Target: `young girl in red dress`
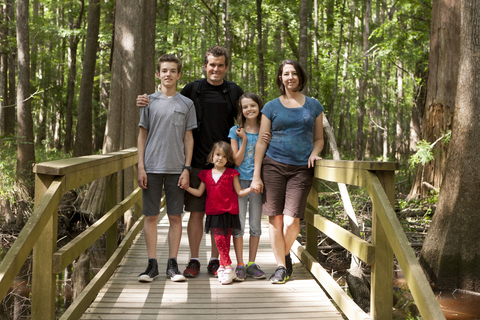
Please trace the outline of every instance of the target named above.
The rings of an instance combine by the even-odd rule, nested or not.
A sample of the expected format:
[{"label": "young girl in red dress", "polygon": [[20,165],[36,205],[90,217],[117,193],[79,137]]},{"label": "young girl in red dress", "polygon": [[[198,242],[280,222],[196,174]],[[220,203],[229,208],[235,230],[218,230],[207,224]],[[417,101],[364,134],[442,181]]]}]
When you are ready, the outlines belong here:
[{"label": "young girl in red dress", "polygon": [[234,166],[233,153],[231,147],[227,142],[222,141],[215,143],[207,159],[208,162],[214,165],[213,169],[202,170],[198,176],[202,182],[197,190],[191,187],[184,189],[195,196],[200,197],[206,189],[207,194],[206,199],[205,210],[206,214],[205,231],[207,233],[211,230],[220,255],[220,266],[217,272],[219,280],[222,284],[230,284],[235,278],[235,273],[231,266],[232,262],[229,255],[231,239],[233,228],[240,229],[240,223],[238,215],[239,211],[237,194],[240,198],[247,195],[251,192],[251,188],[241,189],[238,171],[227,166]]}]

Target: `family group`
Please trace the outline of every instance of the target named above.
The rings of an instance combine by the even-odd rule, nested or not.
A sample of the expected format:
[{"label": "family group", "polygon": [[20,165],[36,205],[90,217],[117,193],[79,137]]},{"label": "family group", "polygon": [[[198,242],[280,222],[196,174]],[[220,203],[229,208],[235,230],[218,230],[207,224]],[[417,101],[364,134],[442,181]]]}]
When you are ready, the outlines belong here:
[{"label": "family group", "polygon": [[[199,250],[204,231],[211,234],[211,257],[207,267],[208,273],[217,277],[221,284],[229,284],[235,281],[244,281],[247,276],[257,279],[267,278],[264,272],[255,262],[261,233],[261,215],[268,216],[270,240],[277,267],[269,279],[274,284],[283,284],[292,276],[293,268],[289,252],[300,230],[300,221],[303,217],[309,192],[313,183],[314,164],[324,144],[323,133],[323,108],[318,101],[301,93],[307,82],[306,73],[296,60],[284,60],[280,65],[275,79],[281,96],[265,104],[256,93],[246,93],[235,83],[224,79],[229,67],[229,56],[226,48],[215,46],[206,51],[203,65],[207,77],[187,84],[179,93],[176,88],[181,75],[182,63],[175,55],[164,54],[158,60],[156,76],[162,83],[155,94],[138,96],[136,104],[140,111],[138,143],[138,186],[143,189],[144,232],[149,266],[138,277],[139,282],[149,282],[159,276],[157,257],[157,225],[161,197],[164,188],[169,222],[168,242],[169,252],[166,274],[173,281],[182,281],[199,275],[201,265]],[[182,233],[182,212],[190,211],[187,230],[191,258],[182,274],[179,270],[177,259]],[[243,241],[248,205],[249,234],[250,232],[248,261],[243,260]],[[237,265],[233,270],[230,250],[232,236]]]}]

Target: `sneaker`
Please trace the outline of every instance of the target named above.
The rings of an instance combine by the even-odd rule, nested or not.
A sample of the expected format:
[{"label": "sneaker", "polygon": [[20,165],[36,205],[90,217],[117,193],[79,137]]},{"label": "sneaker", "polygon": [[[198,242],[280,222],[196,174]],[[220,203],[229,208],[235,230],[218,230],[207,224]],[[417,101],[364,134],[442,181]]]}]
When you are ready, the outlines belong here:
[{"label": "sneaker", "polygon": [[240,281],[240,282],[245,280],[246,276],[246,268],[242,265],[238,265],[235,270],[235,274],[236,276],[235,281]]},{"label": "sneaker", "polygon": [[293,268],[292,259],[291,260],[290,254],[289,254],[285,256],[285,265],[287,277],[287,279],[290,278],[293,272]]},{"label": "sneaker", "polygon": [[221,266],[217,269],[217,274],[219,282],[221,283],[222,281],[223,273],[225,272],[225,268]]},{"label": "sneaker", "polygon": [[283,284],[286,282],[287,278],[286,272],[286,268],[282,266],[281,266],[279,267],[278,267],[269,279],[270,280],[272,284]]},{"label": "sneaker", "polygon": [[183,273],[185,277],[192,278],[196,278],[199,273],[201,264],[200,263],[198,260],[191,259],[187,265],[186,268]]},{"label": "sneaker", "polygon": [[174,282],[182,281],[186,280],[185,276],[184,275],[180,273],[176,259],[170,258],[168,260],[166,272],[167,277],[168,277]]},{"label": "sneaker", "polygon": [[138,281],[141,282],[152,282],[155,278],[159,276],[157,260],[155,259],[149,259],[148,261],[148,265],[145,271],[138,276]]},{"label": "sneaker", "polygon": [[233,269],[231,268],[226,268],[222,275],[221,280],[221,284],[224,285],[232,283],[233,281],[236,277],[236,275]]},{"label": "sneaker", "polygon": [[266,278],[266,277],[265,273],[261,270],[260,266],[254,263],[251,265],[246,267],[246,272],[247,276],[249,276],[255,279],[262,279]]},{"label": "sneaker", "polygon": [[210,260],[208,265],[207,267],[208,273],[217,277],[217,271],[220,265],[220,261],[217,259],[213,259],[215,260]]}]

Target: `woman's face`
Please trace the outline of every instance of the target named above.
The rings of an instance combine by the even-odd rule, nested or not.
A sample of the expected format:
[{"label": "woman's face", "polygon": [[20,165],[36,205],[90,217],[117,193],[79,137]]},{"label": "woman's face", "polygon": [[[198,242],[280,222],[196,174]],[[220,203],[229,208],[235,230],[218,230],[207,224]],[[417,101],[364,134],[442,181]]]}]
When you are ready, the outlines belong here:
[{"label": "woman's face", "polygon": [[283,68],[282,74],[280,77],[281,82],[284,84],[286,90],[291,91],[295,91],[297,88],[299,84],[299,78],[297,72],[292,64],[286,64]]}]

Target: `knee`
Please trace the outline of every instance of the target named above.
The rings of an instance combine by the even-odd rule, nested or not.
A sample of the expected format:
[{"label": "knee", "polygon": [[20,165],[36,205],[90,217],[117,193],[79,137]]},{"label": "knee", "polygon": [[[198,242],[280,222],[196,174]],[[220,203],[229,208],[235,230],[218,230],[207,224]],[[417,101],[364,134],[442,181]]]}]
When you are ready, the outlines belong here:
[{"label": "knee", "polygon": [[250,226],[250,232],[249,232],[251,236],[256,237],[260,237],[262,233],[261,228],[257,228]]},{"label": "knee", "polygon": [[158,215],[154,216],[145,216],[145,224],[156,224],[158,220]]}]

